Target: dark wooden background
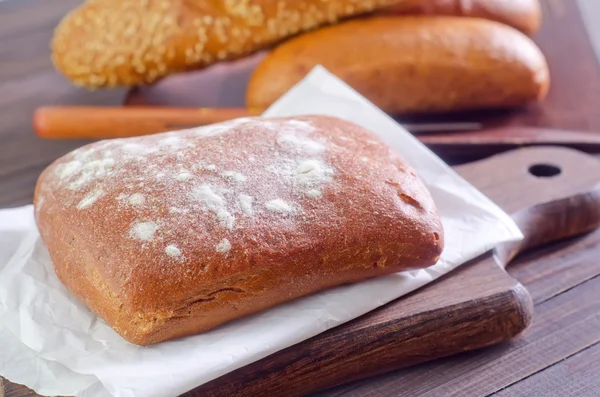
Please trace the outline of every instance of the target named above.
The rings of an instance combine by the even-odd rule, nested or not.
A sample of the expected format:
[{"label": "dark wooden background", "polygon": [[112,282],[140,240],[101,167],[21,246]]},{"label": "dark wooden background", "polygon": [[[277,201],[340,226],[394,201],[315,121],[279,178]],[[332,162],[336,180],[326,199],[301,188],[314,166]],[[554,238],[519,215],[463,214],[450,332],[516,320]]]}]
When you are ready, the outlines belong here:
[{"label": "dark wooden background", "polygon": [[[585,236],[545,248],[520,259],[508,271],[527,287],[534,299],[535,313],[532,327],[522,338],[500,346],[400,371],[324,392],[321,396],[370,396],[374,397],[415,395],[438,396],[484,396],[494,394],[501,396],[600,396],[600,272],[599,253],[600,231]],[[120,90],[88,92],[71,86],[51,68],[48,45],[52,30],[66,11],[78,4],[80,0],[7,0],[0,3],[0,208],[30,204],[35,181],[42,169],[55,159],[83,143],[75,141],[44,141],[35,137],[31,125],[31,114],[37,106],[52,104],[95,105],[116,105],[122,103],[125,92]],[[549,60],[552,76],[552,89],[546,102],[517,112],[481,115],[481,120],[488,124],[503,124],[540,126],[596,132],[600,130],[600,70],[587,38],[574,0],[543,0],[545,21],[542,30],[535,38]],[[7,396],[31,395],[24,388],[4,383]]]}]

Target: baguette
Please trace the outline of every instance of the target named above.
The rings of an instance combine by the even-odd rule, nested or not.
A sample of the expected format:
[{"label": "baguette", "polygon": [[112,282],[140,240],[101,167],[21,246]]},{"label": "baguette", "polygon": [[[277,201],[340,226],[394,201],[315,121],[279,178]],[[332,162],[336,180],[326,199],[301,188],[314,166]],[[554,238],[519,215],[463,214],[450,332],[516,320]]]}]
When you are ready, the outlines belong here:
[{"label": "baguette", "polygon": [[51,256],[58,277],[70,291],[125,339],[135,344],[146,345],[211,329],[217,325],[323,289],[398,271],[428,267],[437,261],[443,248],[443,230],[432,197],[410,166],[373,134],[352,123],[321,115],[292,118],[245,118],[184,131],[96,142],[76,150],[51,164],[39,177],[34,196],[35,215],[40,234]]},{"label": "baguette", "polygon": [[404,0],[302,0],[238,0],[89,0],[65,17],[56,29],[52,42],[52,57],[55,67],[75,84],[90,88],[139,85],[153,82],[170,74],[209,65],[217,61],[233,59],[253,52],[292,35],[349,17],[372,11]]},{"label": "baguette", "polygon": [[525,35],[514,29],[496,22],[476,18],[412,16],[408,17],[377,17],[350,21],[301,35],[282,44],[269,54],[251,75],[247,90],[247,106],[264,110],[300,80],[315,66],[320,64],[339,77],[386,112],[397,115],[493,108],[515,107],[545,97],[549,84],[549,72],[545,58],[537,46]]},{"label": "baguette", "polygon": [[376,13],[382,15],[440,15],[474,17],[488,19],[509,25],[528,35],[532,35],[539,30],[541,22],[541,9],[539,0],[406,0]]}]

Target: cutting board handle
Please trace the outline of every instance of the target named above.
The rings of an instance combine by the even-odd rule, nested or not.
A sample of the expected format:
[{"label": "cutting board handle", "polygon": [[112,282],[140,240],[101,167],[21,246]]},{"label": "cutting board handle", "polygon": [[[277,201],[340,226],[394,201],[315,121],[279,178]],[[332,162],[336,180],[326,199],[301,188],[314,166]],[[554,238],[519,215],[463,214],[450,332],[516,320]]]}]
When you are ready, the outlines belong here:
[{"label": "cutting board handle", "polygon": [[514,213],[512,217],[524,235],[524,239],[520,241],[501,244],[494,248],[494,258],[499,264],[506,266],[519,254],[531,249],[550,243],[576,236],[593,230],[600,226],[600,186],[595,189],[572,196],[535,205]]},{"label": "cutting board handle", "polygon": [[[552,242],[556,242],[588,232],[600,226],[600,161],[595,157],[584,155],[577,150],[554,146],[540,146],[520,149],[493,156],[485,160],[477,162],[477,167],[462,166],[455,168],[466,180],[481,180],[481,175],[486,175],[489,182],[480,186],[481,190],[495,199],[511,195],[510,205],[502,205],[503,209],[510,214],[524,235],[524,240],[502,244],[494,248],[494,257],[500,265],[506,266],[520,253]],[[507,192],[496,188],[496,183],[510,180],[511,185],[519,187],[518,191]]]}]

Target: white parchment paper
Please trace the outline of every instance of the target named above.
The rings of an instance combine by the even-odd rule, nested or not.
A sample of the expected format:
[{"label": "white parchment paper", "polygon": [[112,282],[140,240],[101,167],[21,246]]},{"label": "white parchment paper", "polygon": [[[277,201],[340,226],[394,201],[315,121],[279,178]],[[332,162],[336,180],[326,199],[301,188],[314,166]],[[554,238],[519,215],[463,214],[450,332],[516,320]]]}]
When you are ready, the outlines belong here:
[{"label": "white parchment paper", "polygon": [[520,231],[507,214],[455,173],[438,158],[394,121],[323,68],[317,67],[309,75],[268,110],[266,116],[325,114],[340,117],[360,124],[379,135],[413,165],[430,190],[438,206],[445,230],[446,248],[438,264],[425,270],[400,273],[318,293],[230,323],[209,332],[147,347],[138,347],[123,340],[68,292],[56,278],[47,252],[34,226],[31,206],[0,212],[0,374],[14,382],[25,384],[44,395],[110,396],[175,396],[247,364],[355,318],[428,283],[469,260],[489,250],[498,243],[522,238]]}]

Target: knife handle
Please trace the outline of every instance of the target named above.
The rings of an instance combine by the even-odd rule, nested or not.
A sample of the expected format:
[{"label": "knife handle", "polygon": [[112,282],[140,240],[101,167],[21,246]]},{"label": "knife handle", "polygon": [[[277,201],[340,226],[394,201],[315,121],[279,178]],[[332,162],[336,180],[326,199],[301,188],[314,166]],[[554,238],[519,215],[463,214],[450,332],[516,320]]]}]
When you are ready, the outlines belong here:
[{"label": "knife handle", "polygon": [[259,112],[241,108],[183,108],[161,107],[102,107],[54,106],[38,108],[35,112],[33,119],[34,129],[40,137],[51,139],[97,139],[131,137],[189,128],[216,123],[241,117],[256,116]]},{"label": "knife handle", "polygon": [[[241,117],[258,116],[262,112],[257,109],[233,108],[192,108],[158,107],[149,106],[103,107],[52,106],[39,108],[35,111],[33,119],[34,129],[39,137],[50,139],[101,139],[120,138],[145,135],[190,128],[221,122]],[[407,129],[413,133],[425,133],[433,131],[470,131],[480,129],[482,125],[472,122],[453,122],[451,123],[434,123],[402,124]]]}]

